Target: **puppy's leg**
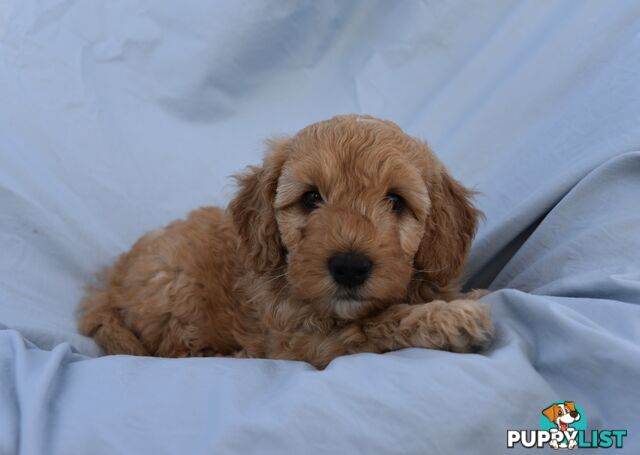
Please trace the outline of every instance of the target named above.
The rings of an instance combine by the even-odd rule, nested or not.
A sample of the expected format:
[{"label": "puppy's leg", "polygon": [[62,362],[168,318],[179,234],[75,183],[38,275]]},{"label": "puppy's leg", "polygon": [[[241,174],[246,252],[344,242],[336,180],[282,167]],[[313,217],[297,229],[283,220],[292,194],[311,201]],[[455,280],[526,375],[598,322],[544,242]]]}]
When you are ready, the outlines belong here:
[{"label": "puppy's leg", "polygon": [[419,347],[446,350],[457,352],[475,352],[487,346],[493,334],[493,328],[489,312],[489,307],[485,304],[471,300],[456,300],[449,302],[437,301],[416,305],[395,305],[373,319],[364,324],[364,332],[369,343],[373,343],[373,348],[384,350],[395,350],[408,347]]},{"label": "puppy's leg", "polygon": [[120,354],[144,356],[150,355],[140,340],[123,322],[116,308],[110,306],[108,291],[100,289],[92,289],[82,302],[81,310],[83,314],[79,327],[80,333],[86,336],[92,336],[105,350],[109,354]]},{"label": "puppy's leg", "polygon": [[237,349],[235,342],[228,334],[229,316],[222,304],[222,296],[215,301],[216,307],[209,298],[206,287],[198,280],[184,273],[180,273],[173,275],[164,287],[164,291],[157,296],[156,301],[168,317],[162,328],[162,332],[157,349],[153,354],[162,357],[201,357],[206,356],[229,355]]},{"label": "puppy's leg", "polygon": [[324,368],[334,358],[342,355],[366,352],[381,353],[411,347],[418,347],[459,352],[475,352],[487,346],[493,334],[493,329],[487,305],[473,300],[455,300],[450,302],[438,301],[418,305],[400,304],[392,306],[376,316],[366,320],[352,323],[327,333],[311,335],[307,333],[294,334],[286,339],[286,343],[279,344],[281,351],[268,353],[271,358],[305,360],[319,368]]}]

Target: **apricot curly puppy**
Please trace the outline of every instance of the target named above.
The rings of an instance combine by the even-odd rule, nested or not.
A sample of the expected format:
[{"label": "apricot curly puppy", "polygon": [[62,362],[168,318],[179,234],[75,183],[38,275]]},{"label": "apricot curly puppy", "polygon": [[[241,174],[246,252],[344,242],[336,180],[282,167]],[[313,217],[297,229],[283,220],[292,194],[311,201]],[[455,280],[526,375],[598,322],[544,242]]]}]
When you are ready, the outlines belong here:
[{"label": "apricot curly puppy", "polygon": [[81,305],[80,332],[93,337],[108,353],[174,357],[207,355],[303,360],[322,368],[339,355],[363,352],[379,353],[409,347],[421,347],[469,353],[488,345],[493,329],[487,306],[459,293],[458,281],[475,231],[478,213],[469,200],[471,192],[452,179],[425,143],[409,137],[396,124],[366,116],[340,116],[308,126],[292,138],[271,141],[262,167],[252,167],[237,179],[241,188],[226,212],[216,208],[202,208],[160,230],[146,234],[106,273],[104,287],[91,290]]}]

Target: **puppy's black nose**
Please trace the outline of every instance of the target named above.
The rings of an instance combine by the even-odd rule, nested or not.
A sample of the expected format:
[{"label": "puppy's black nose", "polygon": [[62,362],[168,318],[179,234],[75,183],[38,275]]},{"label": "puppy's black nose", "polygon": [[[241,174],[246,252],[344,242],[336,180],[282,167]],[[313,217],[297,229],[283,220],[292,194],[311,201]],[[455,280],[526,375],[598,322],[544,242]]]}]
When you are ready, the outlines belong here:
[{"label": "puppy's black nose", "polygon": [[336,254],[329,259],[328,266],[331,274],[336,283],[346,287],[356,287],[363,284],[367,279],[370,274],[372,266],[372,261],[366,256],[358,253],[349,252],[345,253],[340,253]]},{"label": "puppy's black nose", "polygon": [[570,411],[570,416],[574,418],[574,419],[577,418],[579,413],[576,411]]}]

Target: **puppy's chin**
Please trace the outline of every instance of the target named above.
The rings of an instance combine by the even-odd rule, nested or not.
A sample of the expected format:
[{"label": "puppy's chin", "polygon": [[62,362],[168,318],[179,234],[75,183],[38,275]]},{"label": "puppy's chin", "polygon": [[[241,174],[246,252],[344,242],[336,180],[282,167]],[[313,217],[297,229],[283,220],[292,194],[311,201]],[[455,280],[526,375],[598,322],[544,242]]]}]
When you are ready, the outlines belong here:
[{"label": "puppy's chin", "polygon": [[342,320],[351,321],[367,317],[390,305],[388,301],[375,298],[365,289],[358,291],[353,291],[341,289],[335,290],[331,296],[326,302],[325,308],[328,309],[332,317]]},{"label": "puppy's chin", "polygon": [[366,298],[355,293],[335,291],[330,288],[325,290],[325,292],[308,292],[316,289],[308,288],[303,290],[296,286],[290,287],[291,297],[312,307],[319,316],[348,321],[356,320],[367,316],[371,314],[385,306],[384,302],[374,299]]},{"label": "puppy's chin", "polygon": [[355,320],[363,317],[372,312],[377,306],[374,302],[366,300],[352,299],[340,299],[331,300],[329,304],[334,315],[337,319],[350,320]]}]

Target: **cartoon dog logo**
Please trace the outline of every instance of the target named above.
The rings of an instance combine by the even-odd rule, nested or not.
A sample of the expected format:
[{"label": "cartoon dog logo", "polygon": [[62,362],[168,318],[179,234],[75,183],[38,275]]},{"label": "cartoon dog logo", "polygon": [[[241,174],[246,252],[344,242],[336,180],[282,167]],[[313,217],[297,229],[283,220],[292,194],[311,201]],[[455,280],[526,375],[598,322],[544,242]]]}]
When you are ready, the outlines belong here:
[{"label": "cartoon dog logo", "polygon": [[580,420],[581,416],[577,410],[573,401],[564,401],[564,403],[555,403],[544,409],[542,413],[549,421],[557,425],[557,430],[553,429],[552,431],[559,431],[566,436],[565,437],[560,444],[556,440],[552,440],[549,444],[553,449],[563,448],[574,449],[577,445],[576,439],[566,438],[567,432],[577,431],[575,429],[570,427],[576,421]]}]

